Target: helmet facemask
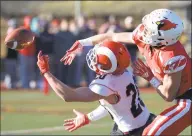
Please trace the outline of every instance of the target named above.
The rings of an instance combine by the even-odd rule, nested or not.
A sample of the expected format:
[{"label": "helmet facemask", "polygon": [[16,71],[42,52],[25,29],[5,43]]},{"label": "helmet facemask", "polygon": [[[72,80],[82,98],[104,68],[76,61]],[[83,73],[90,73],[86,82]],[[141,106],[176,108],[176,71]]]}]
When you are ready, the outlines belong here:
[{"label": "helmet facemask", "polygon": [[96,67],[97,63],[97,60],[96,47],[94,48],[89,50],[89,51],[86,56],[86,60],[88,65],[91,70],[96,71],[97,71],[97,65]]}]

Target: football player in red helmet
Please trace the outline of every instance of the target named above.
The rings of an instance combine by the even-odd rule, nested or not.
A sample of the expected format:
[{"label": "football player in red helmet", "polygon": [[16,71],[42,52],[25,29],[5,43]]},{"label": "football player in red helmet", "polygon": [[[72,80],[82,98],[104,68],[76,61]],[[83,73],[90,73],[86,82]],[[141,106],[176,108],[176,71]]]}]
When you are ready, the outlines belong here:
[{"label": "football player in red helmet", "polygon": [[105,41],[94,46],[88,53],[86,58],[89,68],[96,72],[98,76],[90,83],[89,87],[82,87],[75,89],[69,87],[61,82],[49,72],[49,66],[48,61],[49,59],[47,55],[42,55],[42,52],[39,52],[38,56],[38,60],[37,64],[41,72],[57,95],[67,102],[90,102],[99,100],[100,106],[96,109],[90,113],[86,114],[74,110],[74,112],[77,116],[76,118],[64,120],[65,129],[69,131],[73,131],[91,122],[99,119],[110,113],[115,123],[114,127],[112,131],[111,135],[142,135],[144,128],[152,122],[155,117],[152,113],[150,113],[140,98],[139,92],[137,87],[134,82],[132,72],[126,69],[130,64],[130,55],[125,46],[120,43],[111,41]]},{"label": "football player in red helmet", "polygon": [[71,64],[72,61],[76,54],[76,51],[80,51],[85,46],[89,46],[94,45],[102,41],[107,40],[111,40],[119,42],[128,43],[135,43],[137,46],[140,52],[144,57],[146,61],[147,66],[140,60],[136,61],[133,67],[135,74],[142,77],[151,83],[151,84],[156,90],[163,99],[170,102],[177,99],[177,104],[165,110],[144,130],[143,135],[177,135],[181,133],[184,129],[192,124],[191,120],[192,110],[192,81],[191,77],[192,73],[192,65],[191,58],[187,54],[183,46],[178,39],[181,35],[183,31],[183,23],[179,16],[172,11],[167,9],[158,9],[153,11],[149,14],[143,17],[142,22],[132,33],[127,32],[121,33],[108,33],[97,35],[86,39],[78,40],[61,60],[65,64]]}]

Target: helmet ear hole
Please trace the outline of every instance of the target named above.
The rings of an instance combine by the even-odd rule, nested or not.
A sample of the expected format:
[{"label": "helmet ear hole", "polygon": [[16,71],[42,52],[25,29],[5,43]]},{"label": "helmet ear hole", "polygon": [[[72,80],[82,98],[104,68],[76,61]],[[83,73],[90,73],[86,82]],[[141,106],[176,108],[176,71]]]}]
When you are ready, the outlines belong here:
[{"label": "helmet ear hole", "polygon": [[98,56],[98,64],[100,65],[100,69],[104,70],[108,70],[111,69],[112,65],[110,59],[105,55],[100,55],[102,54],[96,56]]}]

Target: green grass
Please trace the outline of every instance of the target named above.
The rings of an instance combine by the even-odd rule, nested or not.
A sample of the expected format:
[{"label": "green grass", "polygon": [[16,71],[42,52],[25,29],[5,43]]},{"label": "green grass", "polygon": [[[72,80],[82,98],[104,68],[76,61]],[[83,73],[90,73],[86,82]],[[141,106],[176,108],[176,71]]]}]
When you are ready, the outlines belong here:
[{"label": "green grass", "polygon": [[[88,103],[65,103],[53,93],[45,97],[41,92],[24,92],[8,91],[6,92],[1,92],[1,131],[7,131],[44,128],[51,127],[62,126],[64,118],[65,119],[71,118],[75,116],[72,111],[74,109],[87,113],[97,107],[99,103],[98,102]],[[113,125],[113,122],[110,117],[106,117],[89,125],[77,130],[72,133],[70,133],[64,130],[60,130],[47,132],[39,132],[27,133],[32,135],[87,135],[91,134],[100,135],[108,135],[110,132]],[[172,103],[167,103],[162,100],[162,98],[155,93],[141,93],[142,97],[149,110],[154,113],[158,114],[166,108],[172,105]],[[191,127],[186,128],[180,135],[191,135]],[[26,135],[28,134],[23,134]]]}]

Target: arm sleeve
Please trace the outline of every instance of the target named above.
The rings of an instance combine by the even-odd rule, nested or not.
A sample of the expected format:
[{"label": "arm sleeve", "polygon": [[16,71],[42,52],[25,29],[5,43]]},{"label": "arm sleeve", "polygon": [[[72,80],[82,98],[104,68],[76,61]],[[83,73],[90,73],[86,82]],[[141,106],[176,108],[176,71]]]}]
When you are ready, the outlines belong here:
[{"label": "arm sleeve", "polygon": [[90,119],[88,120],[94,121],[98,120],[106,116],[107,114],[108,116],[108,111],[102,106],[100,104],[100,106],[91,112],[87,114],[88,118]]},{"label": "arm sleeve", "polygon": [[96,84],[91,84],[89,87],[91,91],[97,94],[104,96],[108,96],[114,93],[112,90],[113,89],[108,88],[107,86],[95,83]]}]

